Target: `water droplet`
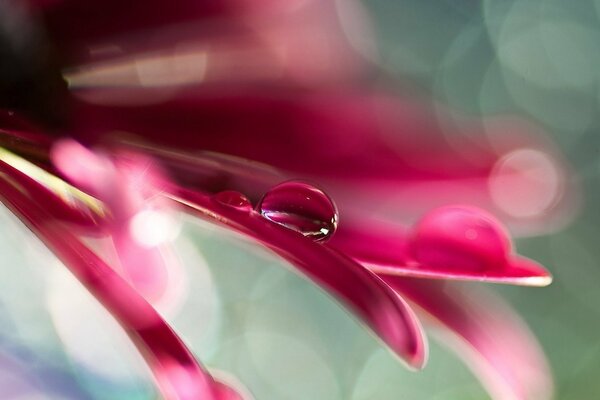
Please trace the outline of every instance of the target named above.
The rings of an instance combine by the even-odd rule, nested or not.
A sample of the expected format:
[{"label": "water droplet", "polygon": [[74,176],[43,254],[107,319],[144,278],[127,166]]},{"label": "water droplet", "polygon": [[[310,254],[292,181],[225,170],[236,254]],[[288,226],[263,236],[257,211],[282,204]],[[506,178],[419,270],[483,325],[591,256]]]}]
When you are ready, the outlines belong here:
[{"label": "water droplet", "polygon": [[264,195],[257,208],[263,216],[271,221],[298,232],[317,241],[323,241],[331,237],[337,227],[338,215],[336,207],[328,195],[321,190],[309,184],[301,182],[286,182],[274,187]]},{"label": "water droplet", "polygon": [[229,190],[217,193],[214,197],[219,203],[238,209],[248,211],[252,210],[252,204],[245,195],[241,193],[236,191]]},{"label": "water droplet", "polygon": [[478,271],[501,267],[506,263],[507,258],[511,251],[511,243],[508,234],[500,222],[487,212],[475,208],[458,206],[448,206],[436,209],[424,216],[415,226],[412,233],[410,245],[410,250],[413,260],[420,264],[432,268],[472,271]]}]

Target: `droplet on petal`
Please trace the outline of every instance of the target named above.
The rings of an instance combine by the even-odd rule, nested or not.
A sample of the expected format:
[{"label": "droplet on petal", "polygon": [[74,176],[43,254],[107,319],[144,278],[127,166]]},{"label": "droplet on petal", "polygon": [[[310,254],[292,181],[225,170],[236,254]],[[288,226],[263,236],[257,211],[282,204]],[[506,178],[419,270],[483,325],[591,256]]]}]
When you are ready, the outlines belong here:
[{"label": "droplet on petal", "polygon": [[238,209],[246,211],[252,210],[252,204],[245,195],[239,192],[231,190],[228,190],[217,193],[214,197],[219,203]]},{"label": "droplet on petal", "polygon": [[298,232],[317,241],[324,241],[331,237],[337,227],[338,219],[337,209],[330,197],[321,190],[307,183],[290,181],[283,183],[274,187],[266,193],[256,208],[266,219]]},{"label": "droplet on petal", "polygon": [[410,243],[410,252],[414,261],[421,265],[431,268],[470,271],[481,271],[503,267],[506,263],[511,252],[511,244],[508,234],[499,221],[485,211],[470,207],[454,206],[446,206],[434,210],[427,214],[418,222],[413,230]]}]

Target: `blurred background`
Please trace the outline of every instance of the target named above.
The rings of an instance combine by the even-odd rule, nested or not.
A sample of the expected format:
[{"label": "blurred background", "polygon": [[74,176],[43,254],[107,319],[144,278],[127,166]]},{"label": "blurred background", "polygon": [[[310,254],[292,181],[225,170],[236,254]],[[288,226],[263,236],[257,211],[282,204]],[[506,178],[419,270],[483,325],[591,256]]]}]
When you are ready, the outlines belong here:
[{"label": "blurred background", "polygon": [[[600,320],[597,311],[600,300],[600,254],[596,241],[599,224],[598,197],[600,193],[598,91],[600,42],[599,29],[600,3],[596,1],[582,1],[570,4],[552,0],[483,1],[478,8],[468,1],[370,1],[365,3],[374,17],[381,51],[386,67],[401,80],[408,79],[438,100],[471,114],[481,116],[503,113],[518,115],[539,123],[560,148],[576,171],[584,194],[583,206],[573,222],[555,232],[516,240],[519,251],[539,261],[549,268],[556,279],[548,288],[530,290],[517,287],[494,287],[522,313],[542,344],[551,363],[556,379],[556,399],[582,399],[595,397],[600,388],[595,377],[600,366]],[[466,398],[459,394],[440,398]],[[432,354],[433,365],[437,355]],[[453,374],[450,369],[443,374]]]},{"label": "blurred background", "polygon": [[[572,168],[562,189],[571,202],[552,222],[529,230],[513,223],[518,252],[540,262],[554,274],[554,283],[547,288],[491,287],[519,311],[543,346],[555,376],[555,399],[590,399],[600,393],[600,250],[600,214],[597,209],[600,193],[600,112],[600,0],[569,2],[557,0],[490,0],[479,2],[460,0],[369,0],[361,3],[359,18],[341,13],[349,9],[337,1],[339,26],[360,20],[370,38],[348,34],[347,39],[370,67],[370,73],[359,78],[405,98],[415,98],[435,111],[471,119],[485,127],[490,117],[506,116],[519,117],[550,139]],[[158,307],[199,357],[220,379],[244,383],[256,399],[291,400],[486,399],[488,394],[454,354],[431,339],[429,363],[423,372],[409,372],[329,296],[291,271],[282,260],[242,238],[215,226],[182,217],[182,232],[174,244],[183,266],[174,292]],[[0,394],[7,399],[149,399],[157,397],[147,367],[115,322],[47,250],[22,227],[7,210],[0,212]],[[315,76],[290,73],[304,83],[329,85],[340,77],[334,72],[313,71]],[[93,79],[80,70],[65,70],[65,76],[77,87],[103,84],[102,77]],[[228,80],[237,70],[226,66],[236,55],[225,56],[216,79]],[[260,63],[243,72],[252,79],[262,79]],[[310,53],[310,46],[299,59],[324,56]],[[185,75],[175,84],[187,83]]]}]

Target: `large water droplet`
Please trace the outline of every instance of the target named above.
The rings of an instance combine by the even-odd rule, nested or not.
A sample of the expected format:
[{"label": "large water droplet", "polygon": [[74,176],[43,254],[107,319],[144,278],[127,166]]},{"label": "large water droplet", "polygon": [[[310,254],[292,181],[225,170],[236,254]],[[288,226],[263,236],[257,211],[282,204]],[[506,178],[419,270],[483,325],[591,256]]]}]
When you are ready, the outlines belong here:
[{"label": "large water droplet", "polygon": [[316,241],[323,241],[331,237],[337,227],[338,217],[337,210],[332,200],[321,190],[309,184],[301,182],[286,182],[274,187],[264,195],[257,208],[263,216],[271,221],[298,232]]},{"label": "large water droplet", "polygon": [[511,251],[511,243],[508,235],[501,223],[485,211],[470,207],[454,206],[449,206],[436,209],[424,216],[416,225],[413,230],[410,245],[410,250],[413,260],[420,264],[432,268],[471,271],[480,271],[492,268],[501,268],[506,262],[507,258]]},{"label": "large water droplet", "polygon": [[245,195],[241,193],[236,191],[229,190],[227,191],[223,191],[218,193],[214,196],[215,200],[216,200],[222,204],[241,210],[249,211],[253,209],[251,203]]}]

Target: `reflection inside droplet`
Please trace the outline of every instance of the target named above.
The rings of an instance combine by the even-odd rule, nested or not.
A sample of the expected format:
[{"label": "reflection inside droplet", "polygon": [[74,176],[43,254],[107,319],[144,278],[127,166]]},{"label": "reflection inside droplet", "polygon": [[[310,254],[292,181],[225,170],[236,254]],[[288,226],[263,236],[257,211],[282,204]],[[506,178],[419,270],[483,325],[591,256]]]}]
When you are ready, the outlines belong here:
[{"label": "reflection inside droplet", "polygon": [[321,190],[309,184],[301,182],[286,182],[276,186],[266,193],[258,205],[257,209],[264,217],[271,221],[298,232],[317,241],[322,241],[331,237],[337,227],[338,215],[336,207],[332,200]]}]

